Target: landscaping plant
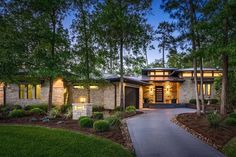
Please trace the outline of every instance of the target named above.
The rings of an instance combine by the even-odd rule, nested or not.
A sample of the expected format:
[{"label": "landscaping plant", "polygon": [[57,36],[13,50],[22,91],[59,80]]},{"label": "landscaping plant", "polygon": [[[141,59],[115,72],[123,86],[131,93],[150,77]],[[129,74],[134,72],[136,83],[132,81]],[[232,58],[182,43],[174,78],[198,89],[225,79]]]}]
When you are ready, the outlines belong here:
[{"label": "landscaping plant", "polygon": [[127,108],[126,106],[125,112],[130,113],[135,113],[136,111],[136,107],[134,106],[128,106]]},{"label": "landscaping plant", "polygon": [[95,121],[93,125],[93,129],[97,132],[104,132],[109,130],[109,123],[105,120],[97,120],[99,121]]},{"label": "landscaping plant", "polygon": [[45,111],[39,108],[34,108],[30,110],[30,113],[34,115],[44,115],[45,113]]},{"label": "landscaping plant", "polygon": [[102,106],[93,106],[92,109],[93,112],[100,112],[104,111],[104,107]]},{"label": "landscaping plant", "polygon": [[9,117],[16,118],[22,117],[25,116],[25,111],[21,109],[16,109],[12,110],[9,114]]},{"label": "landscaping plant", "polygon": [[85,117],[81,119],[80,118],[79,123],[80,127],[85,128],[92,128],[93,126],[93,120],[91,118]]},{"label": "landscaping plant", "polygon": [[227,117],[224,121],[225,124],[231,126],[232,126],[236,125],[236,118]]},{"label": "landscaping plant", "polygon": [[70,104],[64,104],[60,107],[60,111],[61,113],[65,113],[69,110],[72,109],[72,105]]},{"label": "landscaping plant", "polygon": [[207,117],[208,121],[210,125],[210,126],[215,128],[219,127],[221,119],[219,115],[215,112],[211,112],[213,113],[209,113]]},{"label": "landscaping plant", "polygon": [[65,114],[64,115],[65,118],[68,119],[72,118],[72,108],[68,108]]},{"label": "landscaping plant", "polygon": [[43,110],[45,112],[47,112],[47,104],[31,104],[33,105],[28,105],[23,108],[26,110],[30,110],[35,108],[39,108]]},{"label": "landscaping plant", "polygon": [[93,112],[93,118],[99,120],[103,119],[103,113],[101,112]]},{"label": "landscaping plant", "polygon": [[229,116],[231,118],[235,118],[236,120],[236,113],[234,112],[232,113],[230,113]]},{"label": "landscaping plant", "polygon": [[80,116],[78,120],[79,121],[84,118],[91,118],[87,116]]},{"label": "landscaping plant", "polygon": [[60,110],[56,108],[52,108],[49,113],[48,115],[50,119],[51,118],[54,119],[60,116]]},{"label": "landscaping plant", "polygon": [[110,127],[116,128],[120,126],[121,122],[119,117],[112,115],[114,116],[111,116],[105,119],[109,124]]}]

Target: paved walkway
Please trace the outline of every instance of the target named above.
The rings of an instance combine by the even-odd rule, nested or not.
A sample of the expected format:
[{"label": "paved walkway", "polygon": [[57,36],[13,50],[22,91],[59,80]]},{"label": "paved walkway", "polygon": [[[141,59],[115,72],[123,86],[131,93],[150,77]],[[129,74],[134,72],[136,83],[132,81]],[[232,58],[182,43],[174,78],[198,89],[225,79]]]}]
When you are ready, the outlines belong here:
[{"label": "paved walkway", "polygon": [[137,157],[224,157],[224,155],[210,146],[206,144],[181,128],[170,121],[173,116],[180,113],[189,112],[194,112],[194,110],[185,108],[181,108],[177,109],[161,109],[145,110],[144,114],[137,116],[131,118],[127,121],[130,134],[136,153]]}]

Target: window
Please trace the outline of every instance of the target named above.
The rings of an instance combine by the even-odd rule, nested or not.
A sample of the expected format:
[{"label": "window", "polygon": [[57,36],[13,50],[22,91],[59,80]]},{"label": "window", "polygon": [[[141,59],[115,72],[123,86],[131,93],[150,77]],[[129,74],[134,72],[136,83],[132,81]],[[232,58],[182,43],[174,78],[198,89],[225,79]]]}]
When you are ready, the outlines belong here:
[{"label": "window", "polygon": [[98,86],[90,86],[90,89],[98,89]]},{"label": "window", "polygon": [[156,70],[155,75],[159,76],[163,76],[163,74],[164,76],[163,71],[157,71]]},{"label": "window", "polygon": [[212,72],[204,72],[203,75],[205,77],[212,77]]},{"label": "window", "polygon": [[40,99],[41,97],[41,85],[36,85],[35,88],[35,99]]},{"label": "window", "polygon": [[25,97],[25,85],[21,84],[20,86],[19,84],[19,99],[24,99]]},{"label": "window", "polygon": [[79,89],[84,89],[84,86],[74,86],[74,88]]},{"label": "window", "polygon": [[183,75],[183,77],[192,77],[192,73],[190,72],[185,72],[181,75]]},{"label": "window", "polygon": [[211,85],[209,84],[207,84],[207,95],[210,96],[211,94]]},{"label": "window", "polygon": [[149,72],[149,75],[153,75],[151,76],[155,75],[155,72]]},{"label": "window", "polygon": [[218,72],[214,72],[214,77],[218,77],[222,76],[222,73]]},{"label": "window", "polygon": [[[211,94],[211,84],[203,84],[203,95],[205,95],[210,96]],[[200,96],[200,84],[198,84],[198,93]]]},{"label": "window", "polygon": [[33,99],[33,85],[29,85],[31,84],[27,85],[27,99]]}]

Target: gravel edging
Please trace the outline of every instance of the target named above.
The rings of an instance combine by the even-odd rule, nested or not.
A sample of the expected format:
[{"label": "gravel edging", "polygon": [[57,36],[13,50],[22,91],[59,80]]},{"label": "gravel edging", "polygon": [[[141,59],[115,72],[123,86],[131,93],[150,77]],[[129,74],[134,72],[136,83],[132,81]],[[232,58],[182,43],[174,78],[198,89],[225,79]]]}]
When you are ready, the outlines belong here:
[{"label": "gravel edging", "polygon": [[219,145],[215,143],[210,139],[209,138],[204,136],[201,134],[190,128],[184,124],[177,120],[177,115],[171,119],[171,121],[179,126],[194,136],[200,139],[209,145],[213,147],[218,150],[220,150],[224,147],[221,145]]},{"label": "gravel edging", "polygon": [[121,122],[121,126],[120,127],[122,134],[123,137],[125,141],[125,147],[133,152],[135,152],[131,139],[128,129],[128,128],[127,124],[126,119],[123,119]]}]

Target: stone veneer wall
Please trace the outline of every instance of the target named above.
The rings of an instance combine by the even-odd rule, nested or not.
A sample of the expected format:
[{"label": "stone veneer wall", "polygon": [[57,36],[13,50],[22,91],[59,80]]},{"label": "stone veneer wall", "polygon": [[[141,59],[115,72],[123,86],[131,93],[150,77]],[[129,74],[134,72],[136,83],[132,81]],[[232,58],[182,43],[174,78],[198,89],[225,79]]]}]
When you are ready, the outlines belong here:
[{"label": "stone veneer wall", "polygon": [[[33,99],[27,99],[27,91],[25,88],[25,99],[19,99],[19,85],[17,84],[11,84],[7,85],[6,90],[6,104],[18,104],[23,106],[26,105],[33,104],[37,104],[48,103],[49,86],[49,82],[46,81],[46,82],[41,85],[41,97],[40,99],[36,99],[34,98],[35,94],[35,90],[33,86]],[[61,79],[56,79],[55,81],[54,79],[53,90],[53,104],[56,105],[62,105],[64,102],[64,85]]]}]

